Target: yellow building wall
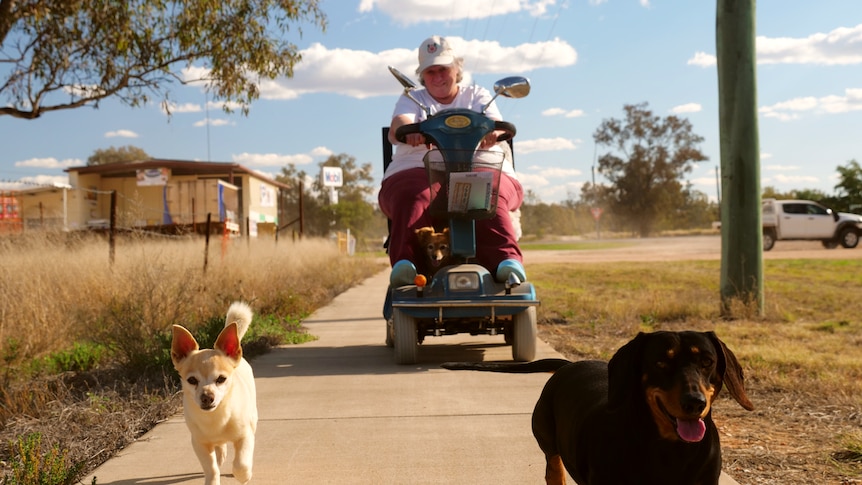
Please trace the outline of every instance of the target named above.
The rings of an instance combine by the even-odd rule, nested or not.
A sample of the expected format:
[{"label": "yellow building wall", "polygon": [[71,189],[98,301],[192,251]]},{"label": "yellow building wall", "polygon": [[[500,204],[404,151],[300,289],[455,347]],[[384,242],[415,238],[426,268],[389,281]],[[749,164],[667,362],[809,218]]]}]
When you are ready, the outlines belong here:
[{"label": "yellow building wall", "polygon": [[[69,173],[70,186],[77,188],[69,191],[68,209],[68,224],[70,229],[81,229],[89,227],[108,227],[110,215],[110,191],[117,191],[117,224],[120,228],[163,224],[166,204],[172,223],[179,224],[201,223],[206,221],[207,214],[211,212],[213,221],[219,221],[218,187],[220,183],[226,187],[226,205],[229,210],[237,211],[236,194],[238,187],[213,178],[201,179],[194,175],[177,177],[168,175],[167,186],[139,186],[135,177],[120,178],[102,177],[97,174],[82,175],[73,171]],[[272,232],[272,226],[277,225],[277,207],[278,187],[262,180],[246,175],[235,177],[235,183],[242,186],[242,214],[232,214],[232,222],[237,222],[245,233],[247,216],[251,235],[256,235],[258,223],[264,232]]]},{"label": "yellow building wall", "polygon": [[70,230],[85,229],[93,225],[107,224],[110,208],[110,195],[101,194],[101,176],[94,174],[82,175],[76,172],[69,172],[69,183],[74,188],[70,193],[68,204],[68,225]]},{"label": "yellow building wall", "polygon": [[74,190],[66,188],[56,188],[56,189],[33,192],[23,192],[18,195],[19,212],[22,220],[24,229],[52,229],[63,230],[68,228],[67,216],[68,212],[68,202],[64,202],[64,197],[68,199]]}]

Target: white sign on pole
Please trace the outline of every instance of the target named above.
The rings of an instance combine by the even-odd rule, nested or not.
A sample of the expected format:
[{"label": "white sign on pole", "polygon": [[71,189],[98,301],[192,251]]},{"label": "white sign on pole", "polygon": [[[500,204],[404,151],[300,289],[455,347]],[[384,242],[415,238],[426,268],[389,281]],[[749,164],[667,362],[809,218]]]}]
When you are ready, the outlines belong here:
[{"label": "white sign on pole", "polygon": [[343,184],[343,172],[341,167],[333,167],[323,166],[321,172],[321,182],[324,187],[341,187]]}]

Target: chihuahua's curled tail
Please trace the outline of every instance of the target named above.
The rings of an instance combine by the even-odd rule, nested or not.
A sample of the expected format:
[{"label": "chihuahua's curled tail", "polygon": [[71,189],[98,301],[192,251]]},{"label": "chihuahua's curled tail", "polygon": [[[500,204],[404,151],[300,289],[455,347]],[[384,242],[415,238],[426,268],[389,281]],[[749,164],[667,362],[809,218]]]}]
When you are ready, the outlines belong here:
[{"label": "chihuahua's curled tail", "polygon": [[226,327],[233,323],[237,323],[237,333],[240,340],[243,338],[251,323],[253,315],[253,312],[249,305],[241,301],[237,301],[232,303],[227,312],[225,326]]}]

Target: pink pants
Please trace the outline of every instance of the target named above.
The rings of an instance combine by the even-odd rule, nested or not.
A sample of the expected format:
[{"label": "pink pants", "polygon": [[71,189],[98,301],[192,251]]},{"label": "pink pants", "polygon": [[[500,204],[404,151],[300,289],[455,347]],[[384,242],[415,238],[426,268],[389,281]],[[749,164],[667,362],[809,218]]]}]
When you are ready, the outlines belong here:
[{"label": "pink pants", "polygon": [[[391,221],[389,248],[390,264],[405,259],[413,262],[421,272],[424,265],[424,255],[417,249],[418,243],[415,233],[416,229],[446,222],[432,219],[427,209],[430,203],[430,191],[428,177],[424,168],[415,168],[396,173],[384,180],[378,195],[378,202],[382,211]],[[495,217],[476,221],[476,246],[477,262],[493,273],[501,261],[511,258],[523,263],[522,254],[518,244],[509,212],[518,209],[523,201],[523,190],[519,181],[503,173],[500,182],[498,203]]]}]

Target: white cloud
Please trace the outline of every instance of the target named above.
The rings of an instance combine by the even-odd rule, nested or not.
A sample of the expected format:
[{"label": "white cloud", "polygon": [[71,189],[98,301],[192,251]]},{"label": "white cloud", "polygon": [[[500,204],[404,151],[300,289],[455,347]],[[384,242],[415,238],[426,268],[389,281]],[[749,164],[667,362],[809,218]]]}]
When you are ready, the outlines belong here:
[{"label": "white cloud", "polygon": [[64,186],[68,187],[69,181],[67,175],[59,175],[55,176],[47,175],[34,175],[36,176],[22,177],[21,181],[31,184],[43,185],[44,186]]},{"label": "white cloud", "polygon": [[761,185],[766,185],[775,183],[782,184],[792,184],[797,186],[805,184],[816,184],[820,182],[820,178],[813,176],[806,176],[802,175],[794,176],[790,176],[781,174],[765,177]]},{"label": "white cloud", "polygon": [[686,62],[689,65],[693,65],[701,67],[708,67],[715,66],[717,62],[716,56],[702,52],[696,52],[694,56]]},{"label": "white cloud", "polygon": [[198,127],[202,127],[207,126],[208,123],[211,126],[217,126],[234,125],[235,123],[231,121],[226,119],[216,118],[205,118],[194,123],[193,126]]},{"label": "white cloud", "polygon": [[[401,86],[388,75],[388,66],[393,66],[415,80],[416,54],[415,47],[390,49],[376,52],[341,48],[329,48],[318,42],[301,51],[303,61],[295,67],[293,79],[264,80],[260,84],[260,98],[289,100],[311,93],[333,93],[361,99],[376,96],[395,96],[401,91]],[[465,83],[469,83],[473,74],[507,74],[512,72],[527,73],[540,68],[572,66],[577,62],[577,51],[565,41],[558,38],[544,42],[527,43],[514,46],[504,46],[495,41],[465,40],[459,37],[448,37],[454,49],[465,59]]]},{"label": "white cloud", "polygon": [[209,78],[210,69],[200,66],[191,65],[185,68],[181,72],[182,82],[196,84],[206,84]]},{"label": "white cloud", "polygon": [[760,155],[760,159],[763,160],[769,159],[773,157],[773,154],[765,152],[761,152]]},{"label": "white cloud", "polygon": [[192,103],[186,103],[179,105],[172,103],[168,103],[167,106],[164,105],[161,107],[163,112],[167,114],[169,112],[173,114],[192,113],[197,113],[202,111],[203,109],[200,104]]},{"label": "white cloud", "polygon": [[113,138],[117,137],[124,138],[138,138],[138,134],[130,130],[126,130],[120,129],[122,130],[118,130],[106,132],[104,136],[107,138]]},{"label": "white cloud", "polygon": [[47,175],[23,176],[17,181],[0,181],[0,189],[7,190],[25,190],[40,186],[61,187],[69,187],[68,175],[59,175],[55,176]]},{"label": "white cloud", "polygon": [[792,166],[784,165],[773,164],[767,165],[762,167],[762,170],[773,171],[795,171],[801,168],[798,166]]},{"label": "white cloud", "polygon": [[360,4],[359,9],[360,13],[368,13],[376,9],[389,16],[397,23],[406,26],[414,24],[436,22],[449,22],[464,19],[480,19],[524,11],[535,16],[542,15],[546,12],[547,6],[556,3],[552,0],[475,0],[465,1],[453,0],[447,1],[409,0],[363,0]]},{"label": "white cloud", "polygon": [[539,174],[534,174],[519,172],[517,173],[518,178],[522,185],[526,189],[531,189],[535,191],[538,188],[545,187],[550,185],[550,181],[545,177]]},{"label": "white cloud", "polygon": [[702,106],[698,103],[689,103],[673,107],[670,111],[675,114],[694,113],[702,111]]},{"label": "white cloud", "polygon": [[316,159],[327,157],[334,152],[326,147],[316,147],[308,153],[296,154],[282,154],[268,153],[264,154],[256,153],[243,153],[232,156],[232,160],[237,163],[247,166],[279,167],[289,165],[309,165]]},{"label": "white cloud", "polygon": [[65,92],[74,97],[83,98],[101,96],[105,94],[105,92],[99,85],[67,85],[62,88]]},{"label": "white cloud", "polygon": [[81,159],[68,159],[60,160],[51,157],[47,158],[35,158],[14,163],[16,167],[34,168],[53,169],[64,169],[69,167],[86,165]]},{"label": "white cloud", "polygon": [[862,23],[853,27],[843,27],[837,28],[827,33],[816,33],[804,38],[791,38],[787,37],[771,38],[760,36],[756,38],[758,63],[767,64],[808,64],[831,65],[846,65],[862,63]]},{"label": "white cloud", "polygon": [[[756,56],[758,64],[804,64],[827,65],[849,65],[862,63],[862,23],[853,27],[843,27],[837,28],[827,33],[816,33],[803,38],[777,37],[773,38],[762,36],[756,37]],[[694,56],[687,61],[687,65],[694,65],[702,67],[708,67],[716,65],[716,56],[702,52],[696,52]]]},{"label": "white cloud", "polygon": [[567,110],[560,108],[550,108],[541,112],[542,116],[562,116],[568,118],[572,118],[581,117],[585,116],[585,112],[579,109]]},{"label": "white cloud", "polygon": [[787,121],[799,119],[803,113],[829,114],[836,114],[854,111],[862,111],[862,88],[847,88],[843,96],[833,95],[817,98],[812,96],[795,98],[768,106],[759,107],[758,111],[764,118],[775,118],[781,121]]},{"label": "white cloud", "polygon": [[540,174],[544,177],[552,179],[558,179],[578,176],[582,174],[581,170],[575,169],[559,168],[555,168],[545,168],[540,171]]},{"label": "white cloud", "polygon": [[334,153],[333,151],[325,147],[315,147],[315,148],[311,150],[310,154],[315,157],[328,157]]},{"label": "white cloud", "polygon": [[[288,79],[283,77],[273,80],[264,79],[259,82],[260,99],[288,100],[312,93],[333,93],[360,99],[376,96],[396,96],[401,90],[401,86],[388,75],[388,66],[393,66],[415,80],[416,56],[416,47],[393,48],[376,52],[342,48],[329,48],[320,43],[315,43],[300,51],[303,61],[295,66],[293,78]],[[537,69],[572,66],[577,62],[577,52],[567,41],[557,38],[542,42],[527,43],[514,46],[504,46],[495,41],[469,40],[453,36],[447,38],[458,54],[464,58],[465,72],[464,84],[469,84],[475,74],[508,74],[513,72],[526,73]],[[210,70],[198,65],[183,70],[182,77],[185,82],[194,84],[198,82],[203,90]],[[545,1],[529,3],[530,8],[539,8]],[[471,2],[460,2],[471,9],[480,10]],[[361,5],[373,5],[380,2],[369,1]],[[504,0],[509,3],[520,4],[515,0]],[[400,0],[392,4],[402,4]]]},{"label": "white cloud", "polygon": [[518,140],[516,147],[516,154],[526,154],[535,152],[550,151],[575,150],[577,147],[576,143],[572,140],[560,137],[554,138],[544,138],[529,140]]},{"label": "white cloud", "polygon": [[208,101],[206,105],[208,109],[213,110],[224,111],[226,107],[228,110],[233,111],[239,110],[242,106],[236,102],[212,101]]}]

